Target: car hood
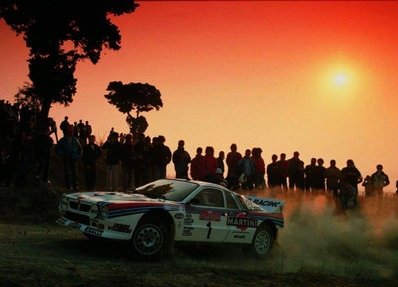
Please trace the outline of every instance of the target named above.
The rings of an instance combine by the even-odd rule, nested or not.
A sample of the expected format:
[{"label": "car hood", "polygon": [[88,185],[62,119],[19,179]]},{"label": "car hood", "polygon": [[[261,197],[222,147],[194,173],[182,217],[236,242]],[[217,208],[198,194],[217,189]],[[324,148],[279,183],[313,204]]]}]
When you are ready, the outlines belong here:
[{"label": "car hood", "polygon": [[119,192],[100,192],[82,192],[70,194],[65,195],[68,198],[83,201],[95,203],[101,202],[116,203],[148,203],[148,204],[152,203],[156,203],[160,204],[169,203],[175,204],[176,203],[161,199],[155,199],[149,198],[144,195],[140,194],[130,194]]}]

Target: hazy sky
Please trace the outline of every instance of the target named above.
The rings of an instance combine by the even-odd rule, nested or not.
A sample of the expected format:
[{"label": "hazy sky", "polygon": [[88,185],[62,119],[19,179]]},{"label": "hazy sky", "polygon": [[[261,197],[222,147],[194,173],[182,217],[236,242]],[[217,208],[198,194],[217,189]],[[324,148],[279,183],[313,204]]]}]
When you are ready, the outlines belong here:
[{"label": "hazy sky", "polygon": [[[50,113],[59,123],[67,114],[72,121],[89,120],[98,138],[104,139],[112,127],[121,132],[129,131],[124,116],[108,103],[104,97],[108,83],[112,81],[151,83],[160,90],[164,105],[162,109],[145,114],[149,123],[148,136],[164,135],[169,146],[174,151],[180,138],[185,140],[187,149],[193,158],[197,146],[213,145],[217,154],[221,149],[228,153],[230,144],[235,142],[242,153],[246,148],[261,147],[267,165],[272,154],[286,153],[289,159],[296,149],[307,165],[312,157],[324,157],[326,167],[333,157],[339,167],[344,167],[347,159],[353,159],[363,176],[374,172],[376,164],[382,163],[392,182],[389,188],[395,191],[395,182],[398,178],[397,149],[398,88],[396,79],[398,72],[398,2],[392,1],[229,1],[138,1],[141,5],[133,14],[113,19],[122,32],[122,50],[105,52],[97,66],[85,61],[77,66],[77,93],[70,107],[54,106]],[[13,96],[28,79],[27,59],[28,55],[22,37],[17,37],[1,20],[0,71],[0,93],[2,98],[13,100]]]}]

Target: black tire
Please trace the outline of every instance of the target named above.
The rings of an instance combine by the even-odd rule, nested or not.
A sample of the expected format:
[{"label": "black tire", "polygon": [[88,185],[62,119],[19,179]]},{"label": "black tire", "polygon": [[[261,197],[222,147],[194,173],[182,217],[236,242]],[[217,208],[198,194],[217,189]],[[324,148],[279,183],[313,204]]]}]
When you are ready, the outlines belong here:
[{"label": "black tire", "polygon": [[168,237],[168,233],[163,223],[157,219],[153,218],[148,218],[139,224],[134,232],[132,239],[133,246],[135,254],[144,259],[151,259],[160,258],[165,249]]},{"label": "black tire", "polygon": [[257,257],[262,258],[266,257],[272,248],[274,243],[274,232],[272,228],[268,225],[261,225],[257,230],[253,238],[252,243],[250,247],[250,250],[253,255]]}]

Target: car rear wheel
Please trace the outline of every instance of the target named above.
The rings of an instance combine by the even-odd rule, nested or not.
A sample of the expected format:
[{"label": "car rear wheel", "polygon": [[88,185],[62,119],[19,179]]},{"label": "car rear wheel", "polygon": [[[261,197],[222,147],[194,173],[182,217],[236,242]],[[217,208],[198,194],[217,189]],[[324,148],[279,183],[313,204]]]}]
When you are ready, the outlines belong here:
[{"label": "car rear wheel", "polygon": [[133,235],[132,239],[135,252],[140,256],[147,259],[157,257],[161,254],[165,246],[167,235],[166,229],[162,223],[157,220],[153,219],[147,219],[138,226]]},{"label": "car rear wheel", "polygon": [[266,225],[261,225],[257,230],[255,234],[250,248],[253,254],[258,257],[265,257],[269,252],[272,248],[274,239],[273,232],[272,228],[270,226]]}]

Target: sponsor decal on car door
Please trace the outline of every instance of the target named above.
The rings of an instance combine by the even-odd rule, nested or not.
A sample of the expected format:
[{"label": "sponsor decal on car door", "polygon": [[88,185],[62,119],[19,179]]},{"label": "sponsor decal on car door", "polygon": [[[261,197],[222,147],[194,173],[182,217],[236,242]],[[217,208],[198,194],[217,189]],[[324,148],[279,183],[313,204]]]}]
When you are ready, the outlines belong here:
[{"label": "sponsor decal on car door", "polygon": [[225,241],[235,243],[250,243],[258,226],[258,221],[248,216],[246,212],[238,211],[232,211],[228,213],[227,223],[226,223],[229,229],[229,232]]},{"label": "sponsor decal on car door", "polygon": [[198,207],[187,213],[183,224],[182,235],[184,240],[188,241],[223,242],[226,237],[228,233],[229,229],[227,225],[227,217],[225,211],[221,210],[205,208],[200,208]]},{"label": "sponsor decal on car door", "polygon": [[186,214],[181,231],[183,241],[219,242],[223,242],[227,235],[229,230],[227,223],[227,216],[223,194],[221,190],[213,189],[203,189],[195,196],[195,200],[191,201],[192,203]]}]

